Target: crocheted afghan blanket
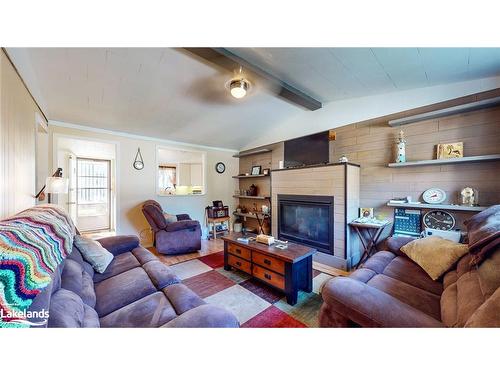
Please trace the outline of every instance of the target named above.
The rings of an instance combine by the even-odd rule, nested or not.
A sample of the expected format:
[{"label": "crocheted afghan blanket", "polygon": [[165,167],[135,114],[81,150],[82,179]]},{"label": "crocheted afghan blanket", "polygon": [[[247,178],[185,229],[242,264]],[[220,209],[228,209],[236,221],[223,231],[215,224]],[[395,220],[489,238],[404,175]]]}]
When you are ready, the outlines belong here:
[{"label": "crocheted afghan blanket", "polygon": [[62,208],[52,205],[39,205],[21,212],[10,218],[0,221],[0,327],[20,327],[29,325],[23,317],[37,295],[50,284],[52,275],[58,266],[72,251],[75,228],[73,221]]}]

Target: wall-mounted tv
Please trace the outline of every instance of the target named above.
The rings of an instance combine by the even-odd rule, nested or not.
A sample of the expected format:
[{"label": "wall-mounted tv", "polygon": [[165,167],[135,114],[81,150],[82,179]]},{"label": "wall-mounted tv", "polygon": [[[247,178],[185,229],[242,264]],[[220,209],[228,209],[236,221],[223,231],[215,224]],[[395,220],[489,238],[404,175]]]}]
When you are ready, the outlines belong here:
[{"label": "wall-mounted tv", "polygon": [[284,167],[289,168],[329,163],[329,131],[323,132],[290,140],[284,142]]}]

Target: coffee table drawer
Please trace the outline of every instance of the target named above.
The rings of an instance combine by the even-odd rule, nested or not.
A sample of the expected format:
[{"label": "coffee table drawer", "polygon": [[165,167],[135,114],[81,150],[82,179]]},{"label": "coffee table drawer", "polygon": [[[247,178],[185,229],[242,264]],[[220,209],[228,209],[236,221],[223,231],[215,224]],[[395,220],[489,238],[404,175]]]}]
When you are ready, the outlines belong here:
[{"label": "coffee table drawer", "polygon": [[253,253],[253,262],[266,268],[279,273],[284,274],[285,272],[285,262],[279,259],[262,254],[255,251]]},{"label": "coffee table drawer", "polygon": [[253,276],[266,282],[280,289],[284,290],[285,288],[285,280],[284,276],[281,275],[271,271],[265,269],[254,264],[253,269]]},{"label": "coffee table drawer", "polygon": [[228,244],[228,252],[237,256],[245,259],[249,261],[251,260],[251,250],[248,249],[234,244]]},{"label": "coffee table drawer", "polygon": [[228,254],[228,264],[246,273],[251,274],[252,272],[252,268],[251,263],[235,256],[231,255]]}]

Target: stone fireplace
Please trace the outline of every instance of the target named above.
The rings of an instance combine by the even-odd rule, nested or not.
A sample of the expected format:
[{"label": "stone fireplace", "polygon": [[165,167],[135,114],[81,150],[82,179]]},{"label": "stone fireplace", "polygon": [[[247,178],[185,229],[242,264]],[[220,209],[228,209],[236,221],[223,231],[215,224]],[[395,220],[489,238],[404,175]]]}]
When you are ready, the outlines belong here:
[{"label": "stone fireplace", "polygon": [[347,163],[334,163],[321,166],[307,167],[288,169],[276,169],[271,172],[272,235],[279,239],[307,245],[317,250],[313,257],[314,261],[342,269],[348,270],[360,260],[360,246],[356,235],[351,230],[347,224],[359,216],[359,189],[360,169],[358,165]]},{"label": "stone fireplace", "polygon": [[334,196],[292,195],[278,194],[278,237],[284,240],[288,240],[316,248],[318,251],[332,255],[334,254]]}]

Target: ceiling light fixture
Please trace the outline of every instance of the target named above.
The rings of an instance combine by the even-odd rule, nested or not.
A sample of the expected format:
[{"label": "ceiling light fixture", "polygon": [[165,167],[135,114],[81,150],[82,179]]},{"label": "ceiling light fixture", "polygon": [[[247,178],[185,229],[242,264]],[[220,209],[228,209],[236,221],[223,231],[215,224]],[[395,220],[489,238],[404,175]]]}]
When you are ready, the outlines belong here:
[{"label": "ceiling light fixture", "polygon": [[232,79],[229,86],[231,95],[235,98],[238,99],[245,97],[250,87],[250,82],[242,78],[237,78],[239,79]]}]

